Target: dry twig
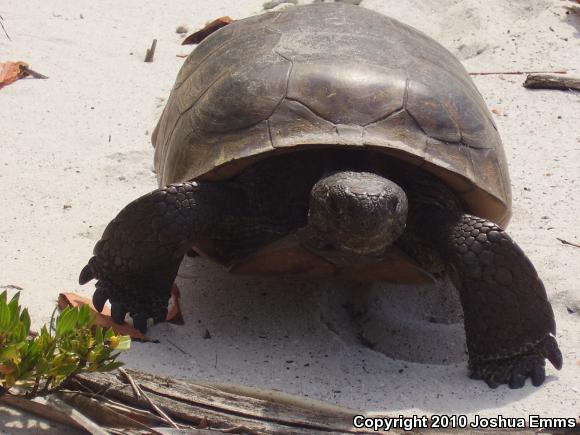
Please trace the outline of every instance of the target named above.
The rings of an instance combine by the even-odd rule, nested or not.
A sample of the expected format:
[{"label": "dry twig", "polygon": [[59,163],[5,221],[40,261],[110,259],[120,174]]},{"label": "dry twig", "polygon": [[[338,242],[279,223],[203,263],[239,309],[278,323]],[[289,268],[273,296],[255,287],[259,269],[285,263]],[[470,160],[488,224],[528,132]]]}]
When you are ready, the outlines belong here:
[{"label": "dry twig", "polygon": [[570,90],[576,90],[580,91],[580,79],[576,78],[542,74],[529,74],[527,77],[523,85],[524,87],[534,89],[547,89]]},{"label": "dry twig", "polygon": [[190,35],[183,40],[182,45],[198,44],[200,42],[211,34],[223,27],[233,22],[234,20],[228,16],[223,16],[209,23],[202,29]]},{"label": "dry twig", "polygon": [[578,244],[571,242],[565,240],[560,238],[556,238],[563,244],[573,246],[579,248],[580,248],[580,244]]},{"label": "dry twig", "polygon": [[153,402],[151,400],[147,395],[141,388],[132,378],[126,371],[121,368],[119,370],[127,379],[136,393],[137,397],[146,399],[145,400],[151,407],[154,410],[172,427],[179,430],[179,426],[161,409]]},{"label": "dry twig", "polygon": [[108,435],[108,432],[91,420],[75,409],[65,402],[53,395],[47,397],[47,404],[63,412],[67,415],[85,430],[90,433],[94,435]]},{"label": "dry twig", "polygon": [[153,41],[150,48],[148,49],[147,50],[146,55],[144,61],[148,63],[153,62],[155,52],[157,43],[157,39],[153,39]]},{"label": "dry twig", "polygon": [[9,41],[12,41],[3,23],[4,20],[2,16],[0,14],[0,25],[2,28],[5,34]]},{"label": "dry twig", "polygon": [[48,79],[49,77],[30,69],[26,66],[22,65],[19,65],[20,69],[24,74],[32,76],[33,78],[40,79]]},{"label": "dry twig", "polygon": [[141,390],[139,388],[131,376],[122,368],[118,368],[118,371],[125,377],[132,387],[136,397],[141,398],[142,398]]},{"label": "dry twig", "polygon": [[469,75],[512,75],[533,74],[541,74],[545,73],[556,74],[567,74],[568,70],[562,70],[558,71],[508,71],[476,72],[470,72]]}]

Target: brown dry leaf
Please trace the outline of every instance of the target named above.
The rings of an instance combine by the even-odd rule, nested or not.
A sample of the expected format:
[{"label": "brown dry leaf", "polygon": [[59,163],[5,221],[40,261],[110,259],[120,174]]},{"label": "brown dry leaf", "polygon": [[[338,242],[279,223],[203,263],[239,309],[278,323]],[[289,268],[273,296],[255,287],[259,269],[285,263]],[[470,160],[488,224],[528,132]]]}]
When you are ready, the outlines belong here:
[{"label": "brown dry leaf", "polygon": [[[117,324],[111,319],[109,307],[105,306],[100,314],[95,308],[90,299],[74,293],[66,292],[59,295],[58,306],[61,310],[68,306],[79,307],[83,305],[89,305],[91,311],[95,316],[95,325],[100,326],[106,329],[111,328],[118,334],[124,335],[128,335],[133,339],[145,342],[156,342],[153,339],[143,334],[138,330],[126,323],[121,325]],[[180,324],[184,323],[179,304],[180,294],[178,287],[173,283],[172,292],[172,305],[167,317],[167,321],[173,323]]]},{"label": "brown dry leaf", "polygon": [[491,109],[491,112],[497,115],[503,115],[503,111],[499,108],[495,108],[495,107]]},{"label": "brown dry leaf", "polygon": [[28,68],[28,64],[21,61],[13,62],[0,63],[0,89],[28,75],[25,71],[22,71],[21,67]]},{"label": "brown dry leaf", "polygon": [[210,35],[221,28],[235,21],[228,16],[223,16],[209,23],[202,29],[190,35],[183,40],[182,45],[186,45],[197,44]]}]

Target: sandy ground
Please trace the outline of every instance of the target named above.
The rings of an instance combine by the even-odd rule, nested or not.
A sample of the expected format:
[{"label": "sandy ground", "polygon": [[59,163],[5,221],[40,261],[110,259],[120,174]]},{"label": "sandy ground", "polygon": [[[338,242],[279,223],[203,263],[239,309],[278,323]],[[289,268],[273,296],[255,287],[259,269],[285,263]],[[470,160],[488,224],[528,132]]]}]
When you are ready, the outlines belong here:
[{"label": "sandy ground", "polygon": [[[219,266],[202,259],[186,259],[177,278],[182,291],[186,326],[160,325],[150,331],[161,344],[135,344],[123,358],[129,366],[166,375],[245,384],[303,395],[354,408],[399,414],[438,413],[523,416],[536,413],[545,416],[579,416],[580,383],[580,249],[560,243],[557,237],[579,244],[580,186],[580,95],[571,92],[526,90],[521,86],[523,75],[495,75],[473,77],[491,109],[504,141],[512,176],[514,211],[509,231],[531,258],[548,289],[558,323],[558,338],[565,360],[562,372],[549,367],[547,381],[541,388],[527,387],[513,391],[504,386],[494,390],[467,378],[460,327],[453,325],[437,333],[454,346],[434,350],[429,328],[418,323],[411,342],[401,337],[383,338],[382,347],[393,355],[403,355],[410,342],[412,355],[430,364],[414,363],[392,358],[361,345],[344,305],[367,302],[375,327],[383,324],[381,309],[394,315],[385,328],[406,322],[409,306],[424,307],[413,311],[419,317],[441,297],[435,287],[411,291],[383,285],[364,287],[335,282],[307,282],[289,278],[271,279],[242,278],[229,275]],[[174,29],[182,23],[195,30],[217,16],[245,17],[261,12],[261,1],[185,1],[59,1],[3,0],[0,9],[12,42],[0,34],[0,61],[24,60],[50,80],[22,80],[0,91],[0,222],[0,286],[22,286],[21,303],[28,306],[37,326],[49,320],[58,292],[65,290],[92,295],[93,285],[78,287],[77,278],[106,224],[125,204],[156,187],[149,138],[183,60],[175,54],[187,53]],[[469,71],[569,70],[572,75],[580,76],[580,16],[567,14],[564,0],[435,0],[364,0],[362,5],[411,24],[441,42],[462,60]],[[8,433],[28,423],[3,411],[0,416]],[[143,63],[144,52],[154,37],[158,39],[155,63]],[[212,339],[203,338],[207,329]]]}]

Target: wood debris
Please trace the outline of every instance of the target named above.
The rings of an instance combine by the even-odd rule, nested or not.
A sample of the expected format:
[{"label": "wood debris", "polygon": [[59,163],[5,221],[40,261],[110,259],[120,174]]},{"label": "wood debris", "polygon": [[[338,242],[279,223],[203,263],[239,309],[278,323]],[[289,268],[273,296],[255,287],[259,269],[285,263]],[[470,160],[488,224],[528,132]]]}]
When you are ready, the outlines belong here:
[{"label": "wood debris", "polygon": [[576,78],[552,75],[544,74],[531,74],[527,76],[523,86],[532,89],[546,89],[569,90],[575,90],[580,91],[580,79]]},{"label": "wood debris", "polygon": [[147,48],[146,55],[144,61],[144,62],[149,63],[153,62],[157,43],[157,39],[153,39],[151,46],[148,50]]},{"label": "wood debris", "polygon": [[190,35],[183,40],[182,45],[186,45],[197,44],[210,35],[221,28],[235,21],[228,16],[223,16],[209,23],[202,29]]}]

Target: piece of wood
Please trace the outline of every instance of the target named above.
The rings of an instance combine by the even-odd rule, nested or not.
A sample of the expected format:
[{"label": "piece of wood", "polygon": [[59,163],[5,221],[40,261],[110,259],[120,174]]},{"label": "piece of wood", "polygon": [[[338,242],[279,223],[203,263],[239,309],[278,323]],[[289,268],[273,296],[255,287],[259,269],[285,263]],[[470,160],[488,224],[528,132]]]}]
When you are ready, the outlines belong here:
[{"label": "piece of wood", "polygon": [[27,399],[18,396],[14,396],[7,394],[0,396],[0,405],[8,406],[14,409],[20,410],[54,422],[81,430],[85,428],[69,416],[64,412],[44,403],[46,399],[40,398],[35,400]]},{"label": "piece of wood", "polygon": [[20,65],[20,69],[24,74],[32,76],[33,78],[40,79],[48,79],[49,77],[33,70],[24,65]]},{"label": "piece of wood", "polygon": [[[389,418],[389,411],[364,412],[340,407],[319,401],[277,392],[235,385],[185,381],[162,377],[127,369],[133,379],[142,389],[147,391],[153,401],[177,422],[184,426],[185,433],[200,434],[222,433],[265,434],[287,435],[291,433],[306,433],[315,435],[346,434],[358,433],[376,434],[372,429],[353,427],[353,418],[356,414],[368,417]],[[149,409],[148,405],[135,397],[130,386],[123,376],[113,373],[92,373],[77,376],[75,382],[90,390],[96,391],[107,385],[107,389],[100,395],[96,394],[92,397],[108,400],[114,399],[119,403]],[[467,428],[453,432],[463,435],[480,435],[486,433],[497,435],[506,431],[500,429],[474,430]],[[548,430],[551,434],[558,435],[577,433],[578,425],[574,428]],[[526,428],[514,430],[519,435],[537,435],[537,429]],[[433,435],[442,434],[441,430],[428,427],[420,429],[420,433]],[[390,431],[390,435],[402,435],[410,432],[397,428]],[[164,433],[179,433],[160,427],[153,427]]]},{"label": "piece of wood", "polygon": [[122,368],[118,368],[118,371],[125,376],[125,377],[129,382],[131,386],[132,387],[136,397],[141,398],[142,394],[141,391],[136,384],[131,376]]},{"label": "piece of wood", "polygon": [[469,75],[512,75],[535,74],[541,74],[545,73],[552,74],[567,74],[568,70],[561,70],[557,71],[495,71],[485,72],[487,71],[481,72],[470,72]]},{"label": "piece of wood", "polygon": [[153,39],[151,46],[149,49],[147,49],[146,55],[144,61],[144,62],[149,63],[153,62],[156,48],[157,43],[157,39]]},{"label": "piece of wood", "polygon": [[190,35],[183,40],[182,45],[186,45],[197,44],[210,35],[221,28],[235,21],[228,16],[222,16],[209,23],[202,29]]},{"label": "piece of wood", "polygon": [[108,435],[108,432],[77,410],[72,407],[71,406],[54,395],[46,397],[47,404],[65,413],[86,431],[93,435]]},{"label": "piece of wood", "polygon": [[580,79],[578,78],[567,77],[544,74],[531,74],[527,76],[523,86],[532,89],[546,89],[569,90],[580,90]]},{"label": "piece of wood", "polygon": [[[148,425],[141,422],[124,413],[120,412],[109,405],[108,401],[98,399],[87,394],[79,392],[65,391],[61,391],[57,393],[58,398],[65,402],[72,407],[93,421],[99,423],[99,425],[107,427],[121,427],[125,429],[143,429],[149,431],[146,433],[153,433],[158,435],[161,433],[153,430]],[[154,422],[157,426],[160,422]]]},{"label": "piece of wood", "polygon": [[578,244],[559,238],[556,239],[558,240],[563,244],[575,247],[580,248],[580,244]]},{"label": "piece of wood", "polygon": [[[198,428],[207,423],[206,428],[223,431],[234,431],[241,426],[246,429],[243,433],[267,433],[278,434],[291,432],[317,434],[332,432],[341,433],[373,433],[372,431],[357,429],[352,426],[352,417],[359,412],[304,398],[295,397],[272,391],[266,391],[237,386],[227,386],[204,384],[177,380],[172,378],[166,378],[126,369],[135,381],[151,400],[177,423],[192,425]],[[92,373],[77,376],[76,381],[93,390],[99,390],[104,384],[109,387],[103,394],[108,398],[142,408],[149,408],[145,401],[136,398],[130,385],[124,377],[110,373]]]},{"label": "piece of wood", "polygon": [[0,14],[0,25],[2,28],[8,40],[11,41],[11,39],[3,23],[4,20],[2,16]]}]

